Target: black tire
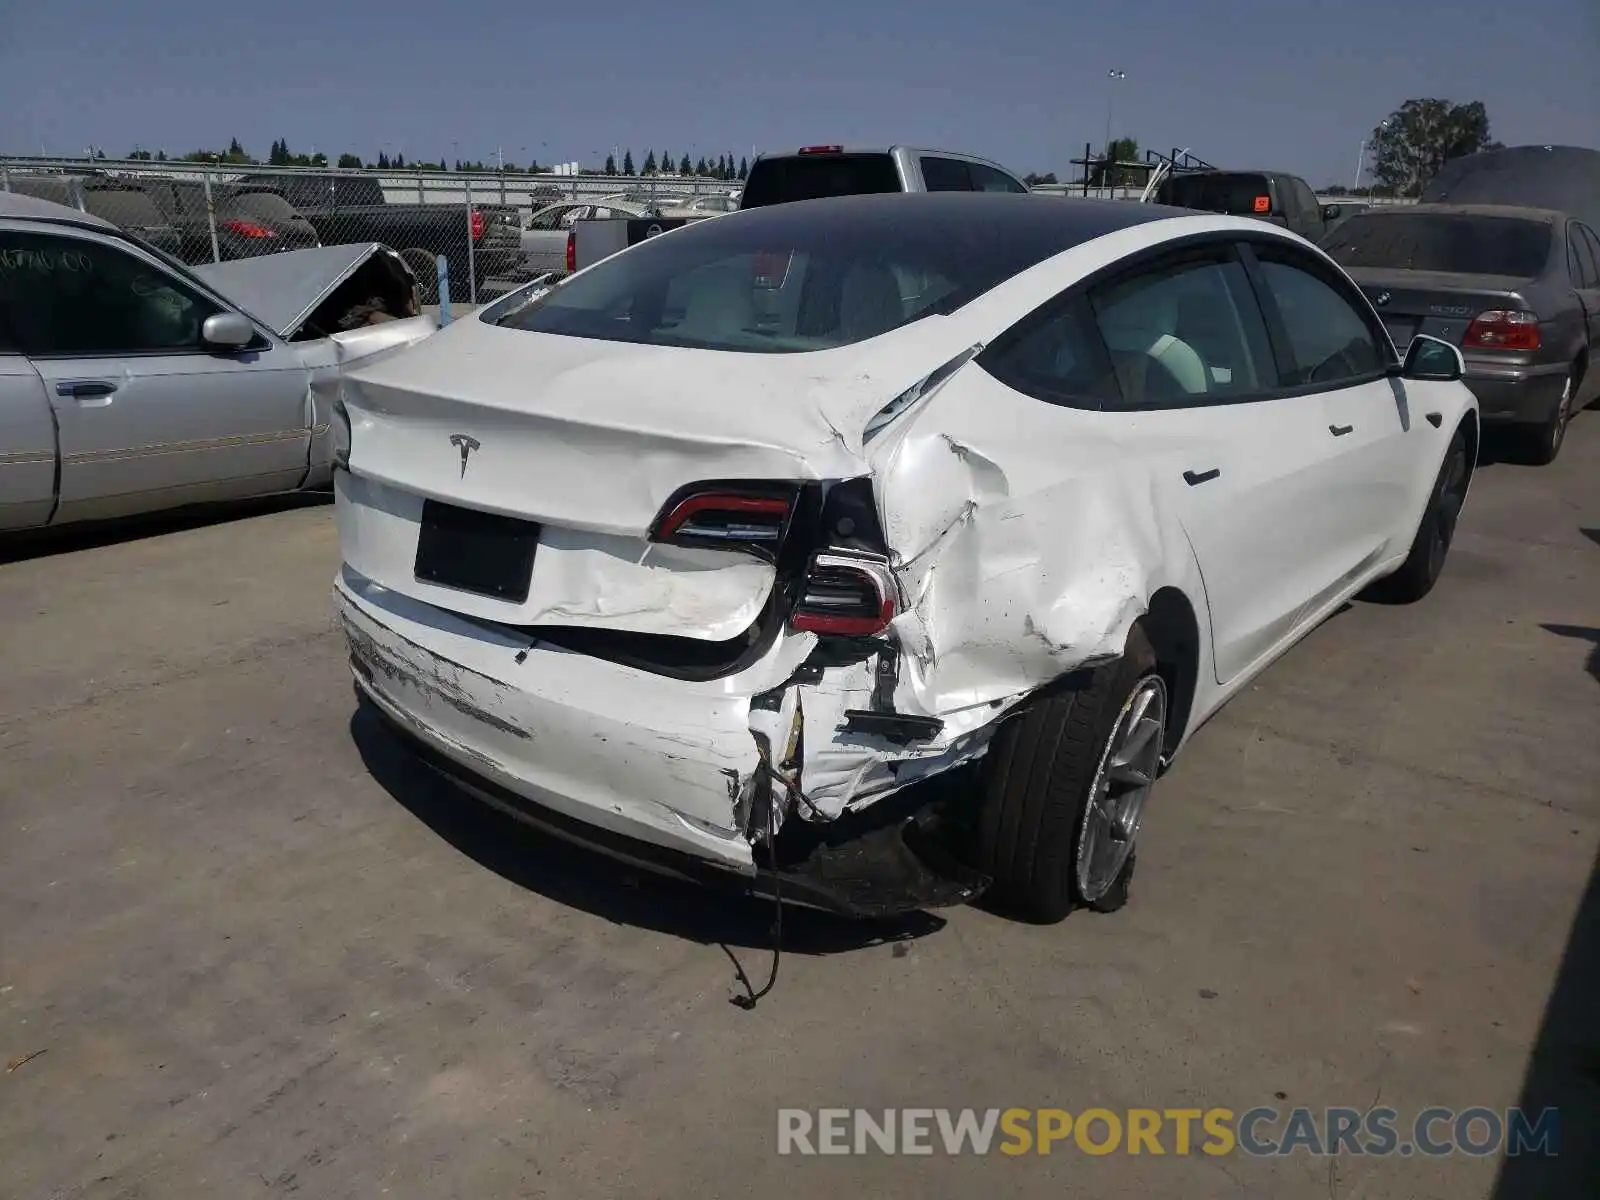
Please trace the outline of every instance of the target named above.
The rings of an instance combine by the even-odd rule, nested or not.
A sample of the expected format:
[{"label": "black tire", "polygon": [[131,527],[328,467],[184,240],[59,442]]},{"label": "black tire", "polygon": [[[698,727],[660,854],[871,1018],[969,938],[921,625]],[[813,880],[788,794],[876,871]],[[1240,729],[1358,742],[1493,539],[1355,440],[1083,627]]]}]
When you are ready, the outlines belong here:
[{"label": "black tire", "polygon": [[1529,459],[1533,465],[1549,465],[1555,461],[1563,444],[1567,428],[1575,411],[1575,402],[1580,376],[1578,368],[1575,364],[1566,378],[1563,392],[1552,412],[1544,422],[1528,429]]},{"label": "black tire", "polygon": [[1118,726],[1122,710],[1144,679],[1156,673],[1156,657],[1146,636],[1136,624],[1121,658],[1094,669],[1084,687],[1044,693],[999,729],[981,767],[981,795],[976,848],[977,866],[994,880],[988,895],[1004,908],[1039,922],[1054,923],[1081,906],[1107,913],[1125,905],[1136,859],[1131,852],[1111,887],[1097,898],[1086,899],[1077,885],[1076,860],[1084,816],[1108,742]]},{"label": "black tire", "polygon": [[416,279],[421,304],[438,304],[438,272],[435,256],[419,248],[409,248],[401,252],[401,258],[407,263]]},{"label": "black tire", "polygon": [[1363,598],[1383,603],[1403,604],[1417,602],[1431,592],[1441,573],[1453,538],[1461,507],[1472,472],[1466,427],[1458,427],[1448,447],[1405,562],[1396,572],[1376,582],[1367,589]]}]

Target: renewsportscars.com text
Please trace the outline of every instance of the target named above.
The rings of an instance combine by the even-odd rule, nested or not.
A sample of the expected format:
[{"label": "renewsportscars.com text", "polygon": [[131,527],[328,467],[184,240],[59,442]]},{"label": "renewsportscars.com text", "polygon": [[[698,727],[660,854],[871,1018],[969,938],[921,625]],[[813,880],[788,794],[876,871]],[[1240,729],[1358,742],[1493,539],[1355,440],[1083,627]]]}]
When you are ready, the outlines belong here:
[{"label": "renewsportscars.com text", "polygon": [[1224,1108],[1041,1109],[779,1109],[777,1153],[788,1155],[957,1155],[1079,1153],[1096,1156],[1113,1154],[1286,1156],[1409,1156],[1558,1154],[1559,1111],[1546,1108],[1534,1116],[1517,1109],[1429,1107],[1404,1120],[1394,1108],[1256,1108],[1240,1113]]}]

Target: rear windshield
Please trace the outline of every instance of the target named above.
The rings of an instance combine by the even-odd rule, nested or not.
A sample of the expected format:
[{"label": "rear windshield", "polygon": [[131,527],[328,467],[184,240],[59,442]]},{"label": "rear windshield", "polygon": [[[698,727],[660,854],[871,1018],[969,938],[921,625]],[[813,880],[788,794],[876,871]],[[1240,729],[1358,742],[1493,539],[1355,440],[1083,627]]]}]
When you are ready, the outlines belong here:
[{"label": "rear windshield", "polygon": [[319,175],[288,175],[282,176],[262,177],[262,181],[288,198],[289,202],[296,208],[311,208],[341,206],[379,205],[386,202],[380,181],[374,177]]},{"label": "rear windshield", "polygon": [[289,203],[280,195],[270,192],[247,192],[231,197],[227,204],[231,211],[241,215],[284,224],[297,220],[298,215]]},{"label": "rear windshield", "polygon": [[166,220],[151,197],[142,191],[127,189],[107,189],[89,188],[84,193],[85,208],[92,214],[124,228],[152,227],[166,224]]},{"label": "rear windshield", "polygon": [[529,331],[623,342],[757,353],[788,353],[818,350],[862,341],[931,314],[949,312],[1020,271],[1084,239],[1088,232],[1073,228],[1066,207],[1032,197],[987,197],[1012,202],[1007,221],[980,219],[940,201],[950,196],[971,200],[973,195],[952,193],[789,204],[694,223],[646,241],[569,278],[529,304],[497,316],[499,325]]},{"label": "rear windshield", "polygon": [[793,156],[759,160],[751,168],[739,207],[746,209],[793,201],[843,195],[900,192],[902,187],[894,161],[889,154],[828,154],[813,156]]},{"label": "rear windshield", "polygon": [[1359,214],[1335,226],[1321,245],[1344,268],[1387,268],[1469,274],[1483,274],[1529,279],[1541,274],[1549,258],[1553,228],[1544,222],[1508,217],[1412,213]]},{"label": "rear windshield", "polygon": [[1270,189],[1267,177],[1257,174],[1179,176],[1165,181],[1158,190],[1157,201],[1162,204],[1232,215],[1253,215],[1270,211]]}]

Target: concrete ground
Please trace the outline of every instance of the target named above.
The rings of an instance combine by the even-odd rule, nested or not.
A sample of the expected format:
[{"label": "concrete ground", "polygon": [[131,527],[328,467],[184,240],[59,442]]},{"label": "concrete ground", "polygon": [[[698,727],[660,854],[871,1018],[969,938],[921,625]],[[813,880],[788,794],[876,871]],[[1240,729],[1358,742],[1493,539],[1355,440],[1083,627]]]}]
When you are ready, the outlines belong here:
[{"label": "concrete ground", "polygon": [[[433,780],[357,712],[328,594],[338,550],[328,507],[298,502],[11,547],[0,569],[0,1154],[0,1196],[21,1198],[310,1197],[1019,1196],[1343,1198],[1579,1195],[1600,1081],[1596,860],[1600,826],[1600,411],[1581,416],[1556,466],[1483,465],[1440,588],[1415,608],[1356,604],[1324,625],[1196,737],[1149,812],[1132,904],[1121,913],[1032,928],[967,908],[881,930],[791,913],[778,987],[751,1013],[733,1007],[735,958],[758,983],[766,976],[768,907],[643,879],[514,827]],[[1506,1106],[1520,1102],[1563,1105],[1562,1159],[1183,1156],[1088,1155],[1064,1142],[1050,1156],[783,1158],[776,1153],[779,1107],[1350,1107]]]}]

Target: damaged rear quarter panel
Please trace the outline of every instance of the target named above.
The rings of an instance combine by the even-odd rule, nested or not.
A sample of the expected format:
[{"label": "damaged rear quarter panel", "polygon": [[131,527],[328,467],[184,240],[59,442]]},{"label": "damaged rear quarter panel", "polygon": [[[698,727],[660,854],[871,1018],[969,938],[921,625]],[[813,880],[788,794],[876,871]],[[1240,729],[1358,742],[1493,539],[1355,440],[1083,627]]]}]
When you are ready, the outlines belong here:
[{"label": "damaged rear quarter panel", "polygon": [[971,363],[873,449],[879,502],[905,600],[893,627],[904,651],[897,708],[947,718],[969,711],[959,725],[992,718],[1006,703],[1072,670],[1117,658],[1156,589],[1175,585],[1203,610],[1198,568],[1157,469],[1170,457],[1140,438],[1140,414],[1090,412],[1052,405],[1013,392]]}]

